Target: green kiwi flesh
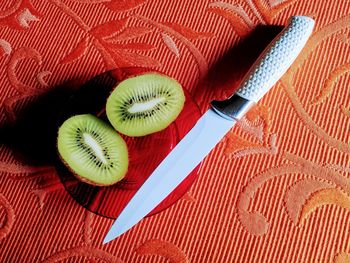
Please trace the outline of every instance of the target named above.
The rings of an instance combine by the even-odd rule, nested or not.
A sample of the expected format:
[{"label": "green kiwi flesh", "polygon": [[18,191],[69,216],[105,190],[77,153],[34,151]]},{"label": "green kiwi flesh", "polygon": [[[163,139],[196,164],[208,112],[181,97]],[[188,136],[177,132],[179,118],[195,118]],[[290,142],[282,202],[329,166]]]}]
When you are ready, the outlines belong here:
[{"label": "green kiwi flesh", "polygon": [[94,116],[89,114],[74,116],[66,120],[61,126],[58,131],[57,146],[60,157],[65,164],[73,173],[80,180],[90,184],[104,186],[111,185],[121,180],[126,174],[128,167],[128,153],[126,143],[116,131],[108,124]]},{"label": "green kiwi flesh", "polygon": [[185,96],[181,85],[174,79],[158,73],[148,73],[126,79],[118,84],[107,100],[106,109],[107,117],[114,128],[121,133],[130,136],[142,136],[163,130],[173,122],[182,110],[185,100]]}]

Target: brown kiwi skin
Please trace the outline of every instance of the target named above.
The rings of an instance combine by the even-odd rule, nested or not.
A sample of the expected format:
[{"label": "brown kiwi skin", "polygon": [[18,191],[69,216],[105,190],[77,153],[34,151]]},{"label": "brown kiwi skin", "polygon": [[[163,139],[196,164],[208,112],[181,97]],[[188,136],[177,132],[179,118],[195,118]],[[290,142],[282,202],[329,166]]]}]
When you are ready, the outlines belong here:
[{"label": "brown kiwi skin", "polygon": [[[57,150],[58,155],[60,160],[64,165],[79,181],[95,186],[101,186],[99,187],[109,186],[113,185],[119,182],[124,179],[126,174],[127,174],[128,170],[126,172],[122,178],[118,181],[111,184],[100,184],[86,179],[82,177],[73,171],[70,167],[61,156]],[[128,155],[128,159],[129,161],[129,157]],[[129,167],[129,166],[130,165],[126,166]]]}]

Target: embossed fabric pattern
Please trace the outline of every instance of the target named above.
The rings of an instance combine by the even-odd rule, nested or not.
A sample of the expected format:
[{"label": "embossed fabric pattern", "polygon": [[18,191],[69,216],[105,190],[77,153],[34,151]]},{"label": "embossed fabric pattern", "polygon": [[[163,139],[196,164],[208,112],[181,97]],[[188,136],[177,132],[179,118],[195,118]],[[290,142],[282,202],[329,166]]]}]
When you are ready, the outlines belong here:
[{"label": "embossed fabric pattern", "polygon": [[[268,262],[350,262],[350,2],[344,0],[320,1],[290,0],[172,0],[2,0],[0,7],[0,262]],[[162,72],[177,79],[190,93],[202,112],[206,111],[211,100],[228,98],[238,87],[239,83],[261,52],[280,31],[292,15],[308,15],[316,21],[314,31],[302,52],[287,72],[257,105],[230,131],[201,164],[198,178],[187,193],[172,206],[157,214],[146,218],[123,236],[103,246],[101,242],[114,221],[89,212],[72,199],[61,184],[54,166],[48,164],[51,153],[36,147],[37,141],[44,141],[51,124],[40,122],[40,112],[33,116],[27,106],[63,85],[69,93],[98,74],[117,68],[142,67]],[[30,131],[35,125],[43,126],[40,135]],[[10,132],[15,140],[10,143],[6,138]],[[20,154],[15,150],[26,145]],[[51,109],[58,105],[47,105]]]}]

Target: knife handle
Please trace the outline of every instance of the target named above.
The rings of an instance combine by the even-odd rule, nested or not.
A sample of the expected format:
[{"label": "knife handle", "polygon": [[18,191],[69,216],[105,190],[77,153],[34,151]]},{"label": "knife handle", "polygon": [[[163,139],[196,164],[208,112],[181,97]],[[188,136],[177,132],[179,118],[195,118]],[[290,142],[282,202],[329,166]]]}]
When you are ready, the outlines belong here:
[{"label": "knife handle", "polygon": [[222,101],[212,101],[211,105],[214,110],[222,116],[228,119],[239,119],[256,103],[264,96],[285,73],[295,60],[305,45],[312,32],[315,23],[312,18],[304,16],[292,16],[288,24],[274,39],[265,49],[250,69],[243,79],[236,93],[226,100]]}]

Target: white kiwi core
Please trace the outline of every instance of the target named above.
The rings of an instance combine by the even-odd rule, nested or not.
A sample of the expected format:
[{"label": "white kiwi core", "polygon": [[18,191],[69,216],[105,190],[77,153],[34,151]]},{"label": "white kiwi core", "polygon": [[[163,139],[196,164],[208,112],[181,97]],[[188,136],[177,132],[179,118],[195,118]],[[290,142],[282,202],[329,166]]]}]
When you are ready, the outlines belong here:
[{"label": "white kiwi core", "polygon": [[140,103],[135,103],[127,110],[131,113],[134,113],[141,112],[149,110],[153,108],[160,103],[166,100],[165,99],[164,97],[163,97],[158,98],[152,99],[146,102]]},{"label": "white kiwi core", "polygon": [[83,134],[84,142],[95,152],[96,156],[97,157],[98,157],[103,164],[107,164],[108,163],[104,155],[100,145],[99,144],[90,134],[86,133]]}]

